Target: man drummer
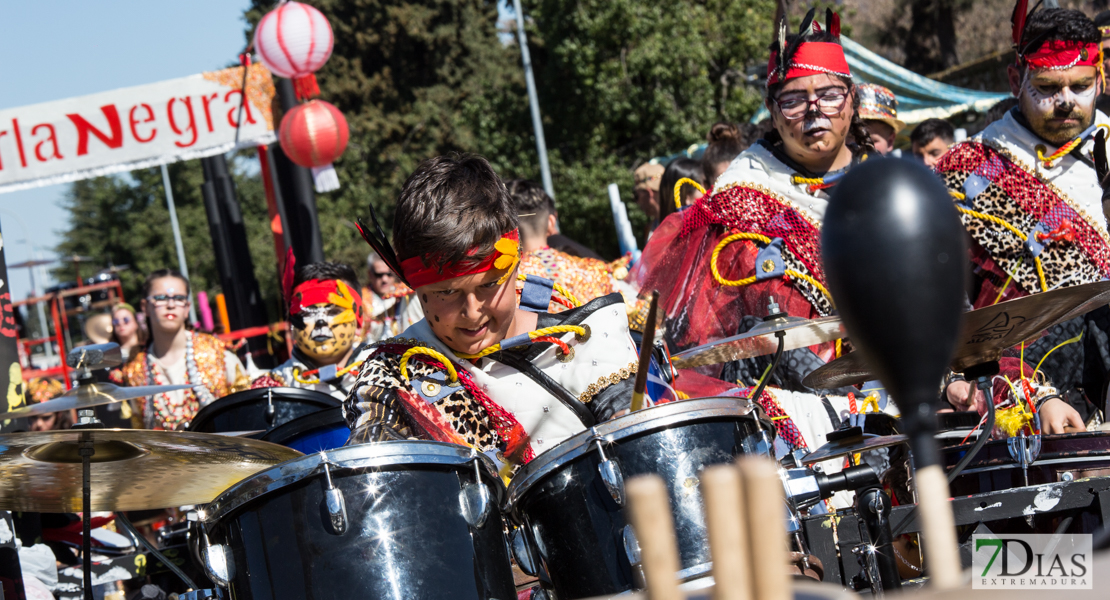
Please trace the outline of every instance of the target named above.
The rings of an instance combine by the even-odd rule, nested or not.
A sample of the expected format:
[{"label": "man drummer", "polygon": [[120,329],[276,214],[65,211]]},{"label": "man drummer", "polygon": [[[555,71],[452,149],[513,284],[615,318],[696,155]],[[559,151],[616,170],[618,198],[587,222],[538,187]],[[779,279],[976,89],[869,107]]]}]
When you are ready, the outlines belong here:
[{"label": "man drummer", "polygon": [[295,341],[292,355],[286,362],[254,381],[252,387],[293,387],[323,392],[341,400],[346,398],[358,374],[358,369],[371,351],[368,345],[355,347],[364,323],[364,311],[354,270],[346,264],[323,262],[297,266],[289,296],[289,317]]},{"label": "man drummer", "polygon": [[[428,159],[408,178],[399,197],[394,218],[392,247],[363,227],[364,237],[415,292],[426,316],[397,337],[382,343],[363,365],[354,389],[343,406],[352,432],[349,444],[414,437],[468,445],[498,460],[521,464],[596,422],[613,418],[629,408],[637,359],[620,294],[605,295],[581,307],[555,315],[518,308],[516,286],[521,251],[516,211],[505,185],[484,158],[467,154]],[[522,306],[545,312],[549,297],[525,287]]]},{"label": "man drummer", "polygon": [[[823,29],[814,21],[811,9],[798,34],[774,42],[768,68],[766,103],[774,129],[735,159],[718,180],[711,195],[698,200],[691,208],[666,218],[649,241],[633,276],[642,289],[659,289],[668,332],[680,350],[748,332],[771,312],[808,319],[831,315],[833,307],[821,265],[820,230],[832,186],[850,168],[873,152],[871,137],[857,114],[858,97],[839,37],[839,16],[828,11]],[[679,390],[695,397],[720,393],[700,374],[753,387],[767,372],[770,386],[758,402],[777,424],[778,456],[795,451],[812,451],[825,442],[825,435],[839,426],[850,405],[847,396],[820,397],[800,383],[807,374],[837,356],[838,345],[829,343],[786,352],[775,372],[769,373],[769,357],[734,361],[715,369],[682,375],[675,381]]]},{"label": "man drummer", "polygon": [[[1110,122],[1094,105],[1104,85],[1098,28],[1083,13],[1073,10],[1043,9],[1026,16],[1026,1],[1021,0],[1014,12],[1013,31],[1017,61],[1007,69],[1011,89],[1019,105],[973,139],[956,146],[935,166],[951,193],[972,241],[970,255],[974,276],[969,298],[975,309],[1032,294],[1103,280],[1110,276],[1110,244],[1102,202],[1108,171],[1104,137]],[[1041,338],[1010,353],[1023,379],[1048,380],[1038,387],[1035,399],[1043,433],[1081,432],[1104,404],[1110,364],[1105,341],[1110,330],[1110,312],[1104,307],[1047,330]],[[946,387],[945,397],[958,410],[975,406],[969,399],[970,384],[956,374]],[[1033,366],[1044,360],[1039,373],[1033,375]]]}]

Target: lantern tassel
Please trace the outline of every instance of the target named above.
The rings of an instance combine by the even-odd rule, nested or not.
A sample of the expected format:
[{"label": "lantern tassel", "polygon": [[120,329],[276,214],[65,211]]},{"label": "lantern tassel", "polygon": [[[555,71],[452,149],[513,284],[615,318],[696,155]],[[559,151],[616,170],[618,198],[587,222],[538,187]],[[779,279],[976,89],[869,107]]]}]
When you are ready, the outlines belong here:
[{"label": "lantern tassel", "polygon": [[315,190],[318,194],[338,190],[340,185],[337,173],[332,164],[330,163],[319,167],[312,167],[311,170],[314,178]]},{"label": "lantern tassel", "polygon": [[301,101],[305,101],[320,96],[320,90],[315,75],[311,73],[307,75],[293,79],[294,88],[297,99]]}]

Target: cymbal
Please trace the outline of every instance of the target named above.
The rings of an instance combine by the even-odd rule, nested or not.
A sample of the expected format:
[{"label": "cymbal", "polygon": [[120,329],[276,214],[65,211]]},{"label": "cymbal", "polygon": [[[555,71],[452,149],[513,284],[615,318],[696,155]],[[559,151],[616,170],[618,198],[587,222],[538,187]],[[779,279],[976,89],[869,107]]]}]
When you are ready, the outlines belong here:
[{"label": "cymbal", "polygon": [[778,339],[774,333],[781,331],[785,332],[784,351],[801,348],[846,337],[846,331],[838,317],[824,317],[810,320],[793,317],[779,317],[760,323],[744,334],[730,337],[684,351],[672,357],[675,368],[689,368],[772,354],[778,349]]},{"label": "cymbal", "polygon": [[84,331],[87,338],[95,344],[99,344],[108,343],[111,339],[111,335],[113,330],[112,321],[112,316],[106,313],[102,313],[91,316],[87,319],[84,326]]},{"label": "cymbal", "polygon": [[81,439],[89,439],[94,445],[91,469],[91,510],[96,511],[129,511],[173,507],[210,502],[230,486],[261,470],[303,454],[293,449],[257,440],[204,433],[117,429],[87,429],[0,434],[0,510],[39,512],[80,512],[82,504],[82,466],[78,450]]},{"label": "cymbal", "polygon": [[86,256],[78,255],[71,255],[69,256],[60,257],[57,259],[60,263],[61,261],[72,262],[93,262],[97,260],[96,258]]},{"label": "cymbal", "polygon": [[[1027,296],[971,311],[965,314],[963,329],[950,366],[956,372],[981,363],[999,359],[1003,351],[1021,343],[1035,339],[1044,330],[1110,303],[1110,282],[1097,282]],[[816,389],[833,389],[848,385],[853,385],[876,378],[859,352],[853,352],[826,364],[810,373],[802,380],[805,386]]]},{"label": "cymbal", "polygon": [[45,414],[74,409],[79,410],[135,398],[150,396],[166,392],[191,389],[193,385],[174,385],[122,387],[109,383],[92,383],[77,386],[52,400],[20,408],[0,414],[0,420],[5,420]]},{"label": "cymbal", "polygon": [[808,465],[861,452],[907,443],[908,439],[906,435],[877,436],[865,433],[862,437],[855,437],[826,443],[803,458],[801,463]]},{"label": "cymbal", "polygon": [[29,260],[13,264],[7,265],[8,269],[15,268],[30,268],[50,264],[57,262],[55,259],[40,259],[36,260]]}]

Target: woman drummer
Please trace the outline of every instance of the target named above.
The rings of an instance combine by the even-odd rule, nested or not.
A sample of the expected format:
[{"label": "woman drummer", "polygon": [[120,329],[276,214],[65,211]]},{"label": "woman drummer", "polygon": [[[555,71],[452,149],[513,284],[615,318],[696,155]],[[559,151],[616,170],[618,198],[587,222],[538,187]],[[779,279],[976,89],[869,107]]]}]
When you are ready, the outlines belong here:
[{"label": "woman drummer", "polygon": [[[659,289],[668,332],[678,348],[685,349],[748,331],[771,312],[809,319],[830,315],[833,308],[822,270],[819,245],[821,224],[832,188],[843,174],[874,151],[868,134],[857,114],[858,98],[839,37],[839,17],[828,10],[824,29],[814,22],[811,9],[798,34],[775,41],[768,65],[766,103],[774,129],[735,159],[715,183],[712,194],[663,222],[648,244],[634,276],[642,289]],[[817,448],[840,422],[839,411],[800,384],[804,375],[837,356],[836,343],[787,352],[769,382],[777,388],[758,400],[778,425],[778,454]],[[754,386],[770,364],[767,356],[706,368],[702,373],[720,381],[693,375],[678,379],[681,389],[693,396],[720,393],[725,381]]]}]

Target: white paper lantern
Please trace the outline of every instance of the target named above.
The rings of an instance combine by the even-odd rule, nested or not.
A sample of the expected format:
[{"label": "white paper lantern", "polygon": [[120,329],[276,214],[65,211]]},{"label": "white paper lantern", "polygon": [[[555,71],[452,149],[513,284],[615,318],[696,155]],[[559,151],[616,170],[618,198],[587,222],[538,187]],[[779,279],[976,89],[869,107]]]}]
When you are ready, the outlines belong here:
[{"label": "white paper lantern", "polygon": [[323,66],[330,56],[333,46],[333,33],[329,23],[322,13],[314,7],[297,2],[285,2],[265,15],[256,28],[254,39],[254,49],[259,59],[273,74],[283,77],[293,79],[310,75]]}]

